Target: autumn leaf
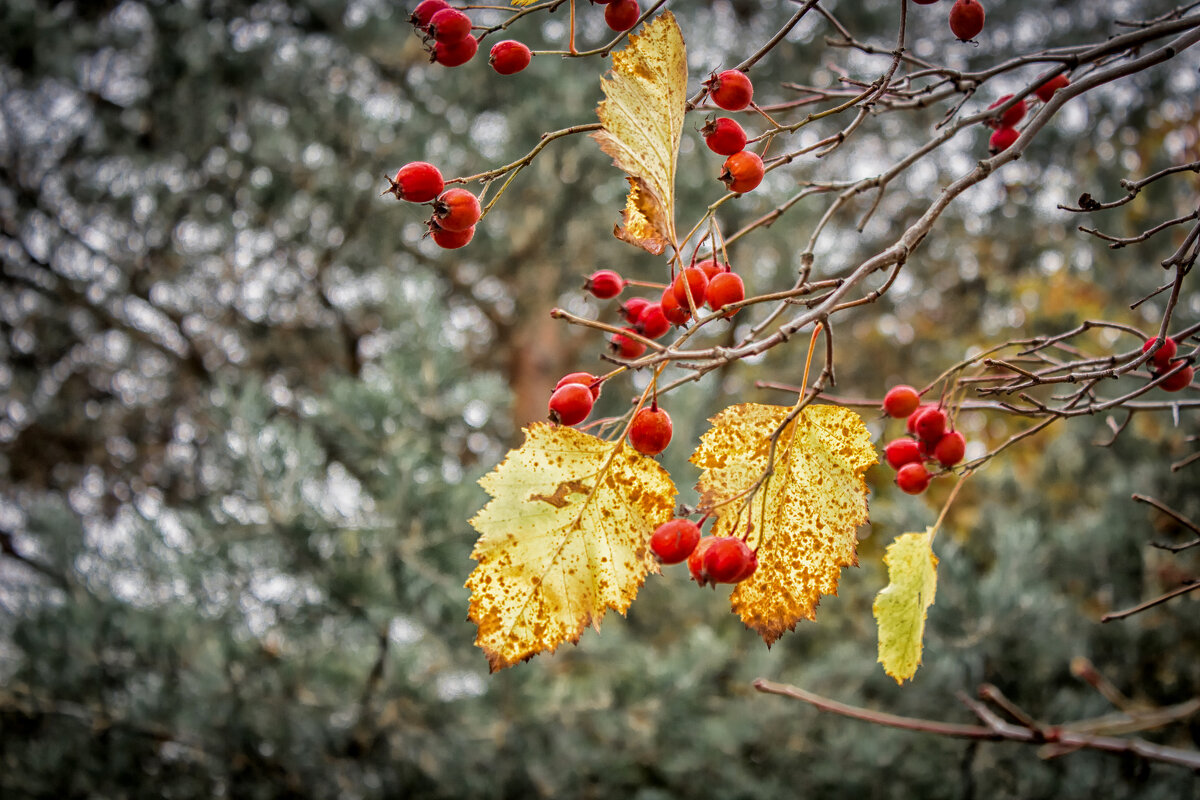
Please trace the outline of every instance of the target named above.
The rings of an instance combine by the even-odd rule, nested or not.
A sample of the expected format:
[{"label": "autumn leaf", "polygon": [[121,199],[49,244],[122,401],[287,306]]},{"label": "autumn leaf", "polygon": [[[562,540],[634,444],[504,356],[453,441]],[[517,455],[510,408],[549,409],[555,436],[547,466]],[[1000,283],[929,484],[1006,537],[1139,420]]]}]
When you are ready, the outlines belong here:
[{"label": "autumn leaf", "polygon": [[[878,460],[862,419],[851,410],[829,405],[809,405],[778,435],[773,454],[770,440],[791,409],[779,406],[744,404],[727,408],[711,420],[712,424],[690,460],[704,471],[696,488],[701,492],[700,508],[713,510],[717,517],[712,534],[746,536],[749,545],[757,549],[758,568],[752,577],[738,584],[731,597],[732,609],[770,645],[802,619],[814,619],[820,596],[836,594],[841,567],[856,565],[856,528],[867,520],[865,470]],[[754,494],[748,494],[770,466],[774,469]]]},{"label": "autumn leaf", "polygon": [[597,114],[604,128],[593,135],[605,153],[612,157],[616,166],[628,174],[630,189],[623,215],[623,226],[614,227],[615,236],[655,254],[661,254],[667,244],[675,245],[674,210],[674,190],[676,163],[685,114],[687,73],[686,56],[682,34],[672,13],[666,12],[644,26],[641,34],[631,36],[628,46],[614,54],[611,78],[601,79],[606,99],[597,106]]},{"label": "autumn leaf", "polygon": [[934,603],[937,579],[936,570],[938,560],[932,551],[933,528],[927,528],[924,533],[904,533],[888,546],[883,561],[888,566],[889,584],[876,595],[873,611],[878,627],[878,661],[884,666],[885,672],[900,684],[914,676],[922,658],[923,636],[927,609]]},{"label": "autumn leaf", "polygon": [[468,617],[478,625],[476,644],[484,650],[493,672],[545,651],[553,651],[564,642],[577,642],[586,625],[598,626],[608,608],[625,613],[648,573],[658,568],[648,544],[654,529],[672,517],[677,492],[667,472],[653,460],[618,442],[607,442],[569,427],[537,422],[525,430],[526,442],[479,482],[493,498],[470,522],[480,534],[471,556],[479,563],[465,584],[472,592]]}]

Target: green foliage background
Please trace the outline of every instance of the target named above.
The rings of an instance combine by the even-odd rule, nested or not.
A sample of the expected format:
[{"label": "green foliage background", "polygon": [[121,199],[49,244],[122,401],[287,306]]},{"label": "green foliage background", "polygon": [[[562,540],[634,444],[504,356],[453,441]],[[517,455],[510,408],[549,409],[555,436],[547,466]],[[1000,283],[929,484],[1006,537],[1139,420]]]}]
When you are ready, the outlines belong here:
[{"label": "green foliage background", "polygon": [[[474,481],[520,440],[511,407],[516,377],[542,346],[555,371],[599,368],[603,343],[576,330],[537,328],[551,304],[613,320],[616,308],[581,297],[578,277],[601,265],[659,280],[663,263],[610,237],[625,184],[589,140],[555,142],[515,182],[466,249],[445,254],[420,239],[422,212],[379,196],[383,174],[419,157],[461,176],[521,157],[544,131],[592,120],[602,62],[537,57],[527,73],[501,80],[481,58],[454,72],[430,66],[400,7],[380,2],[7,2],[0,6],[0,392],[0,778],[3,797],[828,797],[1195,797],[1195,777],[1179,769],[1086,752],[1042,762],[1033,748],[947,740],[866,726],[751,690],[760,676],[896,713],[966,721],[954,695],[990,681],[1042,719],[1068,720],[1110,712],[1105,700],[1070,674],[1070,660],[1085,655],[1136,701],[1169,704],[1200,694],[1200,619],[1186,597],[1124,622],[1099,625],[1100,614],[1156,595],[1196,572],[1195,551],[1173,557],[1147,545],[1183,535],[1128,496],[1141,491],[1200,519],[1195,470],[1167,468],[1195,447],[1196,417],[1141,416],[1108,448],[1106,420],[1078,420],[1020,446],[973,478],[935,543],[942,564],[921,671],[901,689],[876,666],[871,600],[886,578],[879,558],[894,535],[930,524],[949,485],[910,499],[877,467],[860,562],[810,623],[768,650],[730,614],[724,593],[699,592],[679,568],[649,582],[628,616],[558,653],[490,677],[465,616],[472,513],[486,500]],[[1196,57],[1074,101],[1020,162],[955,203],[888,297],[840,324],[838,393],[876,398],[894,381],[924,384],[974,347],[1102,316],[1149,328],[1162,305],[1126,306],[1163,279],[1155,263],[1175,245],[1109,252],[1073,230],[1079,220],[1054,209],[1084,191],[1112,198],[1120,180],[1197,156]],[[918,48],[978,67],[1010,49],[1075,43],[1110,32],[1113,18],[1162,14],[1170,3],[991,2],[988,39],[978,48],[956,46],[935,7],[910,7]],[[734,401],[792,402],[754,381],[799,381],[799,346],[724,371],[668,397],[678,439],[663,460],[683,488],[695,477],[685,458],[709,415]],[[941,116],[936,108],[917,119],[880,118],[834,156],[778,171],[721,217],[730,232],[787,198],[798,180],[840,177],[903,152]],[[688,38],[692,81],[770,37],[794,5],[766,0],[673,6]],[[863,234],[837,230],[817,272],[868,252],[983,151],[984,129],[888,199]],[[780,80],[831,81],[830,60],[869,80],[879,63],[824,46],[825,27],[806,22],[755,71],[761,99],[788,100]],[[752,292],[787,286],[821,202],[807,200],[733,251]],[[1195,177],[1155,185],[1129,212],[1095,221],[1125,235],[1195,206]],[[716,196],[716,161],[689,131],[680,163],[680,220],[694,220]],[[862,38],[889,42],[896,3],[830,4]],[[509,31],[536,48],[562,46],[566,9]],[[975,413],[962,420],[970,438],[996,445],[1018,426]],[[1148,735],[1179,747],[1200,744],[1196,720]],[[597,10],[580,6],[584,42],[607,40]],[[606,386],[603,412],[621,409],[631,385]],[[1180,314],[1200,316],[1200,295],[1183,296]]]}]

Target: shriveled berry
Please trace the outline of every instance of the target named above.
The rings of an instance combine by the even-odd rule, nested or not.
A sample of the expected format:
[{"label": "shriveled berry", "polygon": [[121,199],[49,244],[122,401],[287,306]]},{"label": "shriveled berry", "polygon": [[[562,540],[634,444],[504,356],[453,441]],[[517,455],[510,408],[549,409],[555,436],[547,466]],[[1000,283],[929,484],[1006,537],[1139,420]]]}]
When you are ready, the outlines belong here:
[{"label": "shriveled berry", "polygon": [[618,295],[622,292],[627,282],[617,272],[610,270],[598,270],[588,277],[583,288],[599,299],[609,299]]},{"label": "shriveled berry", "polygon": [[930,482],[930,476],[924,465],[918,462],[905,464],[897,471],[896,482],[900,489],[906,493],[914,495],[922,493],[928,486]]},{"label": "shriveled berry", "polygon": [[448,44],[458,42],[469,36],[471,31],[471,21],[467,14],[457,9],[451,8],[445,8],[434,14],[430,20],[429,31],[436,41]]},{"label": "shriveled berry", "polygon": [[738,70],[725,70],[709,78],[704,84],[708,88],[710,97],[714,103],[721,108],[731,111],[738,111],[744,109],[751,103],[753,96],[753,84],[745,73]]},{"label": "shriveled berry", "polygon": [[[1027,103],[1022,99],[1010,107],[997,118],[994,117],[986,121],[989,126],[995,128],[1013,128],[1024,118],[1027,112]],[[1013,95],[1009,94],[1003,96],[988,107],[989,110],[998,108],[1012,99]]]},{"label": "shriveled berry", "polygon": [[587,372],[574,372],[566,375],[558,381],[555,387],[556,390],[567,384],[574,383],[582,384],[590,390],[594,399],[599,398],[601,391],[601,384],[597,377]]},{"label": "shriveled berry", "polygon": [[391,186],[385,193],[392,193],[397,199],[420,203],[432,201],[443,191],[444,185],[443,177],[437,168],[427,162],[418,161],[407,164],[400,168],[394,179],[390,179]]},{"label": "shriveled berry", "polygon": [[700,526],[690,520],[681,518],[671,520],[659,526],[652,535],[649,547],[661,563],[674,564],[685,561],[695,549],[701,538]]},{"label": "shriveled berry", "polygon": [[914,387],[902,384],[893,387],[886,393],[882,406],[885,413],[892,418],[906,418],[915,411],[920,404],[920,395]]},{"label": "shriveled berry", "polygon": [[556,389],[551,396],[548,406],[550,418],[554,423],[571,426],[583,421],[590,413],[594,403],[594,398],[590,389],[579,383],[567,383]]},{"label": "shriveled berry", "polygon": [[[672,285],[672,290],[676,300],[682,308],[689,309],[701,307],[704,303],[708,280],[703,270],[695,267],[690,267],[681,271],[676,277]],[[691,302],[687,299],[690,291]]]},{"label": "shriveled berry", "polygon": [[442,228],[435,222],[430,222],[430,234],[435,243],[444,249],[458,249],[470,242],[475,231],[474,225],[461,231],[450,231]]},{"label": "shriveled berry", "polygon": [[726,156],[742,151],[746,147],[747,136],[743,128],[736,121],[723,117],[710,119],[701,130],[708,148],[715,153]]},{"label": "shriveled berry", "polygon": [[1019,137],[1019,132],[1012,128],[999,128],[993,132],[989,138],[989,144],[988,148],[991,155],[995,155],[1007,149],[1014,144]]},{"label": "shriveled berry", "polygon": [[1048,102],[1056,91],[1070,85],[1069,79],[1063,74],[1059,74],[1045,82],[1039,87],[1035,91],[1036,96],[1044,102]]},{"label": "shriveled berry", "polygon": [[961,462],[965,454],[966,444],[963,434],[957,431],[951,431],[944,434],[937,442],[933,450],[933,455],[942,466],[951,467]]},{"label": "shriveled berry", "polygon": [[450,8],[449,4],[443,0],[423,0],[415,8],[410,18],[410,23],[420,29],[425,30],[429,27],[430,21],[435,14],[444,9]]},{"label": "shriveled berry", "polygon": [[523,70],[530,64],[532,55],[530,49],[524,44],[514,40],[504,40],[493,45],[489,53],[489,63],[497,73],[504,75],[514,74]]},{"label": "shriveled berry", "polygon": [[481,217],[481,207],[477,197],[472,193],[462,188],[451,188],[440,195],[434,203],[434,219],[437,225],[446,231],[462,231],[474,226]]},{"label": "shriveled berry", "polygon": [[691,317],[690,309],[681,305],[675,296],[673,286],[669,285],[665,289],[661,298],[660,303],[665,317],[672,323],[676,325],[685,325]]},{"label": "shriveled berry", "polygon": [[668,445],[672,436],[672,424],[669,414],[655,403],[650,407],[644,407],[637,412],[630,426],[628,437],[630,443],[639,453],[652,456],[661,453]]},{"label": "shriveled berry", "polygon": [[460,40],[453,42],[437,42],[433,52],[433,61],[448,67],[460,66],[470,61],[476,53],[478,48],[478,40],[472,36],[468,36]]},{"label": "shriveled berry", "polygon": [[932,407],[921,413],[914,425],[916,435],[926,442],[935,443],[940,440],[946,430],[947,417],[944,411],[936,407]]},{"label": "shriveled berry", "polygon": [[664,335],[671,329],[672,323],[666,317],[662,305],[658,303],[646,304],[638,320],[636,327],[646,337],[656,339]]},{"label": "shriveled berry", "polygon": [[919,442],[911,438],[904,437],[892,441],[885,448],[885,457],[888,464],[894,469],[899,469],[909,463],[917,463],[921,461],[923,456]]},{"label": "shriveled berry", "polygon": [[[646,348],[645,344],[623,333],[614,334],[611,342],[612,348],[615,354],[621,358],[628,359],[634,359],[639,357],[645,353]],[[632,328],[625,328],[630,333],[636,333]]]},{"label": "shriveled berry", "polygon": [[[1177,351],[1177,343],[1170,337],[1164,338],[1162,346],[1157,350],[1150,360],[1151,366],[1159,371],[1165,371],[1165,368],[1174,357]],[[1142,350],[1143,353],[1149,350],[1157,341],[1157,337],[1150,337],[1144,344]]]},{"label": "shriveled berry", "polygon": [[739,194],[749,192],[758,186],[763,179],[765,171],[761,158],[755,153],[748,151],[742,151],[728,157],[724,163],[720,177],[730,191]]},{"label": "shriveled berry", "polygon": [[[719,311],[727,306],[740,302],[745,299],[745,287],[741,276],[733,272],[720,272],[709,282],[706,292],[706,303],[714,312]],[[731,317],[738,309],[727,311],[726,315]]]},{"label": "shriveled berry", "polygon": [[[1194,376],[1194,368],[1189,365],[1184,367],[1179,371],[1169,376],[1164,380],[1158,384],[1159,388],[1169,392],[1174,392],[1182,390],[1191,384]],[[1169,363],[1163,372],[1168,372],[1175,367],[1187,363],[1181,359]]]},{"label": "shriveled berry", "polygon": [[605,10],[605,20],[610,29],[620,32],[631,29],[636,23],[641,14],[641,10],[636,0],[611,0]]},{"label": "shriveled berry", "polygon": [[962,41],[968,41],[973,39],[983,30],[985,15],[983,6],[976,0],[956,0],[949,13],[949,26],[956,37]]}]

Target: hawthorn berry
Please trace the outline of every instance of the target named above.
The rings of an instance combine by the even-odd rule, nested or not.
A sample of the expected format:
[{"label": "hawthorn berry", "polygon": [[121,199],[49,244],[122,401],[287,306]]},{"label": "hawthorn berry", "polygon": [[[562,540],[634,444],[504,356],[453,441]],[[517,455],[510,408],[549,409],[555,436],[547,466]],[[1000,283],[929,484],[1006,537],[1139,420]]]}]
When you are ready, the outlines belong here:
[{"label": "hawthorn berry", "polygon": [[435,243],[444,249],[458,249],[470,242],[475,231],[475,227],[471,226],[461,231],[455,231],[447,230],[439,226],[436,221],[430,221],[430,234]]},{"label": "hawthorn berry", "polygon": [[[1188,364],[1158,384],[1158,387],[1169,392],[1175,392],[1183,389],[1190,385],[1194,376],[1194,368]],[[1167,367],[1162,370],[1165,373],[1178,366],[1186,363],[1181,359],[1167,363]]]},{"label": "hawthorn berry", "polygon": [[422,30],[427,30],[433,16],[440,11],[444,9],[450,8],[449,4],[443,0],[423,0],[415,8],[410,18],[410,23]]},{"label": "hawthorn berry", "polygon": [[646,338],[656,339],[666,334],[671,328],[672,322],[668,320],[660,303],[649,303],[644,308],[637,322],[636,327]]},{"label": "hawthorn berry", "polygon": [[[1177,351],[1177,343],[1171,337],[1165,337],[1162,345],[1150,359],[1151,367],[1160,371],[1164,371],[1167,366],[1174,357]],[[1150,349],[1157,341],[1157,337],[1152,337],[1147,339],[1143,346],[1142,351],[1144,353]]]},{"label": "hawthorn berry", "polygon": [[915,432],[919,438],[928,443],[937,443],[945,433],[947,420],[946,413],[937,407],[931,407],[922,412],[917,418],[914,424]]},{"label": "hawthorn berry", "polygon": [[968,41],[974,39],[983,29],[985,16],[984,7],[976,0],[956,0],[949,13],[949,26],[956,37],[961,41]]},{"label": "hawthorn berry", "polygon": [[676,325],[685,325],[691,317],[690,309],[680,304],[674,295],[673,285],[670,285],[665,288],[659,304],[662,307],[664,315],[670,322]]},{"label": "hawthorn berry", "polygon": [[[626,359],[634,359],[643,355],[646,349],[646,345],[640,341],[622,333],[614,334],[611,342],[612,348],[615,354],[620,357]],[[636,333],[635,329],[629,328],[623,329],[630,333]]]},{"label": "hawthorn berry", "polygon": [[587,372],[574,372],[566,375],[558,381],[555,387],[556,390],[567,384],[573,383],[577,383],[589,388],[594,399],[598,399],[601,392],[601,383],[597,377]]},{"label": "hawthorn berry", "polygon": [[707,259],[693,265],[693,266],[702,270],[710,282],[718,274],[724,272],[729,272],[731,269],[729,263],[720,263],[713,259]]},{"label": "hawthorn berry", "polygon": [[629,30],[635,25],[642,12],[636,0],[610,0],[605,10],[605,20],[610,29],[620,32]]},{"label": "hawthorn berry", "polygon": [[949,431],[938,440],[933,450],[933,457],[944,467],[952,467],[962,461],[965,454],[966,443],[963,434],[957,431]]},{"label": "hawthorn berry", "polygon": [[587,418],[593,407],[595,398],[589,388],[580,383],[567,383],[557,388],[552,394],[548,406],[550,419],[555,423],[569,426],[577,424]]},{"label": "hawthorn berry", "polygon": [[749,151],[742,151],[728,157],[724,163],[720,177],[730,191],[739,194],[751,191],[761,183],[765,172],[763,162],[757,154]]},{"label": "hawthorn berry", "polygon": [[[727,306],[740,302],[745,299],[745,289],[743,280],[739,275],[733,272],[720,272],[709,282],[706,292],[706,304],[715,312]],[[731,317],[739,309],[733,309],[725,314]]]},{"label": "hawthorn berry", "polygon": [[736,583],[749,577],[757,568],[757,556],[741,538],[730,536],[712,536],[702,539],[688,559],[689,570],[693,578],[701,586],[718,583]]},{"label": "hawthorn berry", "polygon": [[885,459],[892,468],[898,470],[906,464],[920,462],[923,456],[920,445],[917,440],[905,436],[894,440],[885,447]]},{"label": "hawthorn berry", "polygon": [[701,130],[702,134],[709,149],[719,155],[729,156],[741,151],[746,147],[747,136],[743,128],[734,120],[724,117],[710,119]]},{"label": "hawthorn berry", "polygon": [[904,465],[897,471],[896,482],[900,489],[906,493],[914,495],[922,493],[928,486],[930,482],[930,476],[924,465],[919,462],[912,462]]},{"label": "hawthorn berry", "polygon": [[882,404],[883,411],[890,417],[899,419],[907,417],[915,411],[920,404],[919,394],[914,387],[902,384],[892,387],[886,394]]},{"label": "hawthorn berry", "polygon": [[[1027,110],[1027,103],[1023,99],[1010,107],[997,118],[993,117],[985,122],[988,126],[994,128],[1013,128],[1025,117]],[[1003,96],[989,106],[988,110],[998,108],[1014,97],[1010,94]]]},{"label": "hawthorn berry", "polygon": [[432,201],[443,191],[444,183],[441,173],[434,165],[419,161],[407,164],[400,168],[394,179],[389,179],[391,186],[385,193],[392,193],[397,199],[420,203]]},{"label": "hawthorn berry", "polygon": [[651,304],[651,301],[642,297],[633,297],[623,303],[620,307],[619,312],[626,321],[632,324],[636,324],[645,308]]},{"label": "hawthorn berry", "polygon": [[995,155],[1007,149],[1015,143],[1019,136],[1019,132],[1012,128],[999,128],[992,133],[989,139],[989,144],[988,148],[991,155]]},{"label": "hawthorn berry", "polygon": [[913,0],[915,3],[924,5],[931,4],[939,1],[937,0]]},{"label": "hawthorn berry", "polygon": [[451,188],[440,195],[434,203],[434,221],[438,227],[448,231],[462,231],[472,227],[477,223],[481,215],[481,207],[477,197],[472,193],[462,188]]},{"label": "hawthorn berry", "polygon": [[692,554],[700,540],[701,534],[699,526],[690,520],[677,518],[662,524],[652,534],[650,546],[659,561],[665,564],[676,564],[684,561]]},{"label": "hawthorn berry", "polygon": [[[704,304],[708,281],[706,274],[701,268],[690,267],[683,270],[676,276],[672,286],[672,291],[676,300],[681,308],[687,309],[698,308]],[[691,302],[689,303],[689,291],[691,296]]]},{"label": "hawthorn berry", "polygon": [[509,75],[522,71],[530,64],[532,55],[530,49],[523,43],[513,40],[504,40],[493,45],[489,53],[489,63],[498,74]]},{"label": "hawthorn berry", "polygon": [[623,290],[627,283],[619,274],[611,270],[598,270],[588,277],[583,288],[599,299],[610,299],[620,294]]},{"label": "hawthorn berry", "polygon": [[669,414],[658,406],[655,400],[649,408],[643,407],[634,417],[628,433],[629,442],[637,451],[645,455],[654,456],[666,449],[672,437],[672,424]]},{"label": "hawthorn berry", "polygon": [[917,407],[908,417],[906,424],[906,429],[908,433],[915,435],[916,433],[915,427],[916,421],[925,411],[932,408],[936,408],[936,404],[926,404]]},{"label": "hawthorn berry", "polygon": [[429,27],[429,32],[437,42],[449,44],[461,41],[470,35],[471,27],[470,17],[458,9],[448,7],[435,13],[430,20]]},{"label": "hawthorn berry", "polygon": [[1064,74],[1060,74],[1045,82],[1034,91],[1037,97],[1044,102],[1048,102],[1057,90],[1064,88],[1070,84],[1069,79]]},{"label": "hawthorn berry", "polygon": [[709,78],[704,84],[708,88],[710,97],[715,104],[723,109],[731,111],[740,111],[750,105],[753,95],[753,86],[749,78],[745,73],[738,70],[725,70]]},{"label": "hawthorn berry", "polygon": [[433,52],[433,61],[448,67],[454,67],[463,65],[472,59],[478,50],[478,40],[472,36],[468,36],[460,40],[453,42],[437,42]]}]

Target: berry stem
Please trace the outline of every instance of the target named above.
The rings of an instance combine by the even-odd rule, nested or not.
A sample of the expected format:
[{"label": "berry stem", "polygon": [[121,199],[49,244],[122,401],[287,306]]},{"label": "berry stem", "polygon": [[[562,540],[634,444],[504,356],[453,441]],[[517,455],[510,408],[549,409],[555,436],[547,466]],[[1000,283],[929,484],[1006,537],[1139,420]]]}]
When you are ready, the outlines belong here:
[{"label": "berry stem", "polygon": [[944,504],[933,526],[930,538],[931,542],[947,515],[949,509],[957,497],[962,487],[968,478],[975,472],[972,468],[960,476],[953,489]]}]

